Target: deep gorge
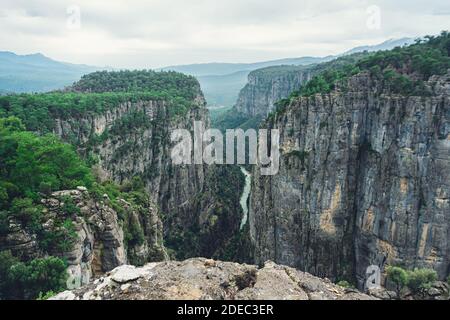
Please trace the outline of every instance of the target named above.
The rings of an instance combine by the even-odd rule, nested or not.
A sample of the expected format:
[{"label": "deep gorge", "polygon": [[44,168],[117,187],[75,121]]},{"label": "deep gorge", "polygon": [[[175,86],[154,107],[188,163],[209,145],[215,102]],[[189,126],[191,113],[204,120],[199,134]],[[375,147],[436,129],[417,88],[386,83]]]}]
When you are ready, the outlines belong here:
[{"label": "deep gorge", "polygon": [[[174,72],[134,71],[98,72],[87,75],[71,87],[50,93],[0,96],[1,155],[9,160],[2,167],[1,201],[0,250],[9,264],[33,269],[33,261],[50,261],[76,278],[76,287],[89,284],[90,280],[125,264],[144,266],[150,262],[173,261],[165,265],[175,270],[184,265],[193,270],[217,267],[217,263],[208,259],[183,260],[197,257],[257,265],[261,272],[279,274],[301,294],[289,274],[308,278],[288,266],[337,283],[344,281],[364,291],[368,266],[380,268],[383,285],[390,286],[387,269],[391,266],[412,270],[416,268],[432,270],[439,280],[446,280],[450,271],[450,98],[450,52],[448,32],[422,43],[373,54],[354,54],[318,65],[272,67],[252,72],[233,109],[212,123],[200,85],[195,78]],[[192,133],[194,121],[202,121],[207,127],[279,129],[280,135],[280,172],[272,176],[260,175],[261,165],[174,165],[171,161],[171,130],[186,129]],[[251,282],[259,270],[226,264],[232,274],[243,268]],[[22,298],[36,298],[37,292],[15,293]]]}]

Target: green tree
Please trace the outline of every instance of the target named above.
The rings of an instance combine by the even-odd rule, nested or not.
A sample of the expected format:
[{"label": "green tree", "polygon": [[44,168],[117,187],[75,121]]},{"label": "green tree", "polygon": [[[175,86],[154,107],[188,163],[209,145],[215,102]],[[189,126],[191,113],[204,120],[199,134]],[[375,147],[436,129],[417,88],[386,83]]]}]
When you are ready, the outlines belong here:
[{"label": "green tree", "polygon": [[23,131],[25,130],[25,126],[23,125],[21,120],[19,118],[11,116],[11,117],[4,118],[0,118],[0,131],[5,130],[7,130],[11,132],[19,131]]},{"label": "green tree", "polygon": [[14,288],[15,286],[11,271],[11,267],[19,262],[19,260],[13,256],[10,251],[1,251],[0,254],[0,300],[11,298],[13,297]]},{"label": "green tree", "polygon": [[66,270],[67,266],[65,262],[59,258],[55,257],[48,257],[46,258],[34,259],[27,265],[26,272],[27,270],[25,282],[27,283],[26,292],[29,295],[33,298],[35,298],[41,293],[46,293],[50,291],[59,292],[65,289],[68,276]]},{"label": "green tree", "polygon": [[420,292],[421,290],[425,290],[430,288],[432,284],[436,281],[438,277],[436,271],[431,269],[423,268],[425,269],[417,269],[417,268],[412,271],[408,271],[408,287],[414,292]]},{"label": "green tree", "polygon": [[19,261],[17,258],[13,257],[9,251],[0,252],[0,299],[34,299],[44,295],[48,295],[49,292],[59,292],[66,289],[66,282],[68,275],[66,271],[66,263],[59,258],[54,257],[50,257],[35,259],[27,263]]},{"label": "green tree", "polygon": [[43,191],[46,193],[57,190],[74,188],[79,185],[92,186],[93,178],[88,167],[79,158],[72,146],[61,142],[58,138],[52,135],[38,136],[30,132],[25,132],[18,118],[11,117],[4,119],[0,119],[0,157],[2,161],[0,165],[0,200],[4,207],[8,198],[11,202],[15,197],[29,198],[36,201],[39,197],[39,192]]},{"label": "green tree", "polygon": [[[77,155],[72,146],[63,143],[53,135],[39,136],[30,132],[23,131],[24,127],[18,118],[11,117],[0,120],[0,166],[0,234],[8,233],[9,219],[20,222],[22,226],[32,233],[37,235],[39,246],[47,252],[60,254],[70,249],[76,236],[70,219],[66,220],[62,217],[56,217],[55,222],[56,230],[48,231],[42,227],[42,212],[43,208],[39,201],[43,193],[45,194],[62,189],[72,189],[81,185],[92,188],[93,180],[90,170]],[[67,198],[63,209],[68,216],[75,216],[80,213],[79,209],[73,204],[72,199]]]},{"label": "green tree", "polygon": [[388,266],[386,269],[387,273],[387,277],[391,282],[395,284],[398,297],[400,297],[401,290],[408,284],[408,275],[407,271],[402,268],[393,266]]}]

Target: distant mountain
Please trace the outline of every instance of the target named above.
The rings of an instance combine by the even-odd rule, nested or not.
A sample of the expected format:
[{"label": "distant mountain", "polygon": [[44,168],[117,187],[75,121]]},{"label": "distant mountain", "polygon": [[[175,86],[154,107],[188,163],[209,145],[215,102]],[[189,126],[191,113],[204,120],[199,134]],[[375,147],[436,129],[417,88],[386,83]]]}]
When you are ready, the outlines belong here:
[{"label": "distant mountain", "polygon": [[71,64],[57,61],[47,57],[40,53],[27,55],[18,55],[12,52],[0,51],[0,93],[15,92],[19,93],[24,92],[44,92],[62,88],[69,85],[78,80],[83,75],[103,68],[84,65]]},{"label": "distant mountain", "polygon": [[312,57],[291,58],[267,61],[252,63],[212,63],[196,64],[173,66],[167,67],[160,69],[166,71],[171,70],[195,76],[226,75],[243,71],[252,71],[258,69],[276,65],[305,65],[322,62],[333,59],[333,55],[325,58]]},{"label": "distant mountain", "polygon": [[204,94],[206,99],[210,105],[223,106],[232,106],[236,102],[238,95],[239,91],[244,87],[247,82],[248,75],[250,71],[239,71],[234,73],[223,75],[196,76],[201,85]]},{"label": "distant mountain", "polygon": [[166,71],[171,70],[191,75],[197,77],[207,100],[209,106],[233,106],[237,99],[239,92],[246,84],[248,75],[251,71],[274,66],[289,65],[302,66],[332,61],[338,57],[359,52],[367,51],[371,52],[375,51],[392,49],[398,46],[402,46],[410,44],[415,41],[410,38],[404,38],[400,39],[392,39],[377,45],[356,47],[342,54],[334,56],[318,57],[308,57],[290,58],[275,60],[252,63],[210,63],[182,65],[165,67],[160,69]]},{"label": "distant mountain", "polygon": [[330,61],[334,59],[334,56],[329,56],[325,57],[309,57],[291,58],[251,63],[213,63],[197,64],[174,66],[166,67],[159,70],[165,71],[176,71],[197,77],[204,93],[209,106],[232,106],[236,101],[240,90],[244,87],[247,82],[248,74],[252,71],[272,66],[287,65],[307,65]]},{"label": "distant mountain", "polygon": [[[246,84],[248,75],[251,71],[272,66],[293,65],[297,66],[315,64],[330,61],[340,56],[357,52],[368,51],[386,50],[414,42],[409,38],[390,40],[374,46],[363,46],[355,48],[337,56],[317,57],[307,57],[291,58],[251,63],[212,63],[183,65],[166,67],[159,70],[172,70],[195,76],[198,78],[207,99],[209,105],[219,105],[232,106],[236,101],[240,89]],[[84,65],[71,64],[54,60],[39,53],[27,55],[18,55],[12,52],[0,51],[0,94],[16,92],[44,92],[62,88],[70,85],[85,74],[100,70],[105,70],[106,68]]]},{"label": "distant mountain", "polygon": [[391,39],[384,42],[380,44],[371,46],[363,46],[357,47],[344,53],[343,55],[348,55],[354,53],[366,51],[370,52],[377,51],[386,50],[390,50],[396,47],[401,47],[407,45],[413,44],[415,40],[412,38],[403,38],[399,39]]}]

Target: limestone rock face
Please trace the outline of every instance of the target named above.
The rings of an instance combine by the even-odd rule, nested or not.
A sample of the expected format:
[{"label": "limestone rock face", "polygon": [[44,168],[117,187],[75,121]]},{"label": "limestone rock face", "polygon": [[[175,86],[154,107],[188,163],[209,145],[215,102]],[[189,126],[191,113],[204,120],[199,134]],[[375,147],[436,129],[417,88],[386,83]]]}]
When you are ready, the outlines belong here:
[{"label": "limestone rock face", "polygon": [[[72,251],[62,253],[54,252],[50,252],[50,254],[63,256],[67,261],[69,266],[68,271],[77,282],[77,275],[81,277],[81,283],[87,282],[92,276],[112,269],[117,266],[127,263],[127,257],[125,248],[123,231],[118,222],[117,213],[103,201],[98,202],[91,198],[87,191],[73,190],[54,192],[51,197],[41,200],[42,204],[47,207],[49,216],[56,216],[67,215],[67,218],[72,219],[77,235]],[[75,217],[70,217],[64,210],[64,202],[67,201],[67,197],[70,197],[75,205],[80,209],[80,214]]]},{"label": "limestone rock face", "polygon": [[357,280],[359,287],[363,287],[368,266],[377,265],[383,272],[385,264],[401,264],[407,268],[426,267],[435,269],[441,279],[447,278],[450,266],[450,74],[431,78],[426,85],[434,91],[431,96],[421,97],[392,94],[367,74],[361,74],[350,78],[347,91],[338,89],[330,93],[295,99],[285,111],[266,123],[267,128],[280,129],[280,172],[273,176],[261,176],[259,167],[254,168],[249,220],[251,237],[254,244],[257,264],[269,260],[296,267],[316,275],[339,279],[346,278]]},{"label": "limestone rock face", "polygon": [[[117,213],[110,205],[109,201],[106,197],[100,201],[93,199],[86,188],[80,187],[75,190],[67,190],[55,192],[51,195],[42,199],[44,223],[43,227],[47,232],[52,233],[60,231],[56,221],[70,221],[74,234],[73,243],[70,247],[70,251],[61,251],[60,247],[52,246],[51,252],[45,252],[39,248],[35,234],[30,234],[18,224],[10,223],[10,230],[5,239],[1,239],[0,250],[11,250],[14,255],[26,259],[36,258],[50,255],[64,258],[68,263],[69,287],[77,287],[83,284],[87,284],[92,277],[97,276],[129,262],[131,257],[135,260],[138,250],[142,262],[167,260],[168,256],[162,243],[162,227],[156,207],[149,207],[149,213],[137,220],[144,233],[144,244],[138,248],[125,246],[123,227],[119,221]],[[67,211],[65,204],[70,199],[79,212],[76,214]],[[138,215],[132,207],[123,206],[131,218]]]},{"label": "limestone rock face", "polygon": [[[168,244],[178,250],[181,242],[187,243],[191,252],[185,252],[189,256],[212,256],[216,251],[220,251],[239,228],[239,209],[233,208],[217,217],[215,210],[215,199],[203,196],[217,190],[216,185],[220,179],[211,166],[199,164],[173,165],[171,157],[171,150],[174,145],[171,141],[171,133],[176,129],[187,129],[193,135],[194,121],[201,121],[206,129],[210,126],[208,110],[200,88],[197,97],[192,102],[191,108],[184,113],[174,116],[172,109],[176,107],[164,101],[139,101],[123,103],[101,114],[84,115],[80,118],[58,119],[55,133],[66,141],[76,143],[79,153],[86,156],[91,155],[98,158],[97,172],[100,177],[122,183],[130,181],[135,177],[141,178],[152,200],[164,216],[164,234]],[[148,248],[144,246],[133,249],[136,259],[141,260],[140,256],[147,254]],[[221,230],[221,238],[217,236],[216,228],[220,225],[225,225],[228,230]],[[142,225],[151,229],[156,221],[149,220]],[[137,216],[133,219],[142,219]]]},{"label": "limestone rock face", "polygon": [[250,117],[265,117],[275,109],[275,103],[287,97],[293,92],[297,90],[311,78],[311,71],[303,67],[287,66],[281,67],[271,67],[254,71],[249,74],[247,85],[241,90],[235,107],[238,111]]},{"label": "limestone rock face", "polygon": [[[152,198],[164,212],[169,214],[174,213],[181,217],[189,215],[192,205],[193,194],[197,194],[202,188],[204,183],[205,169],[202,165],[182,166],[171,166],[171,149],[173,145],[170,140],[170,135],[173,129],[185,129],[192,130],[194,121],[203,121],[206,127],[209,126],[208,112],[204,105],[204,98],[198,97],[197,106],[191,108],[185,115],[172,116],[168,104],[164,101],[127,102],[120,105],[99,115],[85,116],[81,119],[57,120],[57,128],[54,132],[68,142],[75,136],[81,154],[87,151],[88,145],[99,136],[104,135],[104,140],[98,143],[94,142],[95,146],[90,152],[97,156],[99,161],[98,171],[105,180],[112,179],[120,183],[131,180],[135,175],[142,178]],[[121,124],[131,117],[138,115],[143,123],[133,128],[121,128]]]},{"label": "limestone rock face", "polygon": [[157,263],[151,263],[140,268],[129,266],[121,266],[108,273],[104,276],[77,290],[63,292],[52,298],[52,300],[170,300],[187,299],[202,300],[221,299],[232,300],[237,299],[241,300],[254,299],[260,300],[275,299],[322,300],[366,300],[374,298],[354,290],[348,290],[333,284],[328,280],[321,279],[289,267],[281,266],[269,262],[261,269],[256,266],[210,260],[201,258],[195,258],[180,262],[172,261]]},{"label": "limestone rock face", "polygon": [[9,223],[9,232],[4,236],[0,238],[0,251],[6,250],[10,250],[14,256],[18,256],[24,259],[33,259],[39,257],[41,253],[35,235],[28,232],[22,228],[20,223],[16,221],[12,220]]}]

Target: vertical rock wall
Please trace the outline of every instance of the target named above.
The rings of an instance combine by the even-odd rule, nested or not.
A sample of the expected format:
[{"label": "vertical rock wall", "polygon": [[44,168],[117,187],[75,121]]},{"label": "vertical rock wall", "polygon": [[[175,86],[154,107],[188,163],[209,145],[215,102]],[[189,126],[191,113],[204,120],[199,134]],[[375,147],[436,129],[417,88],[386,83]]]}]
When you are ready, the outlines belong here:
[{"label": "vertical rock wall", "polygon": [[282,157],[278,176],[259,176],[259,167],[253,170],[254,179],[251,197],[250,223],[252,240],[256,248],[256,261],[261,262],[271,259],[279,263],[298,267],[313,274],[338,279],[347,278],[357,280],[359,285],[363,284],[367,266],[374,264],[383,268],[388,264],[401,264],[406,267],[430,267],[436,269],[442,279],[450,272],[450,100],[450,76],[432,77],[428,84],[435,94],[425,97],[409,97],[391,94],[365,73],[350,78],[348,91],[337,90],[329,94],[297,99],[282,113],[266,123],[267,127],[280,129]]}]

